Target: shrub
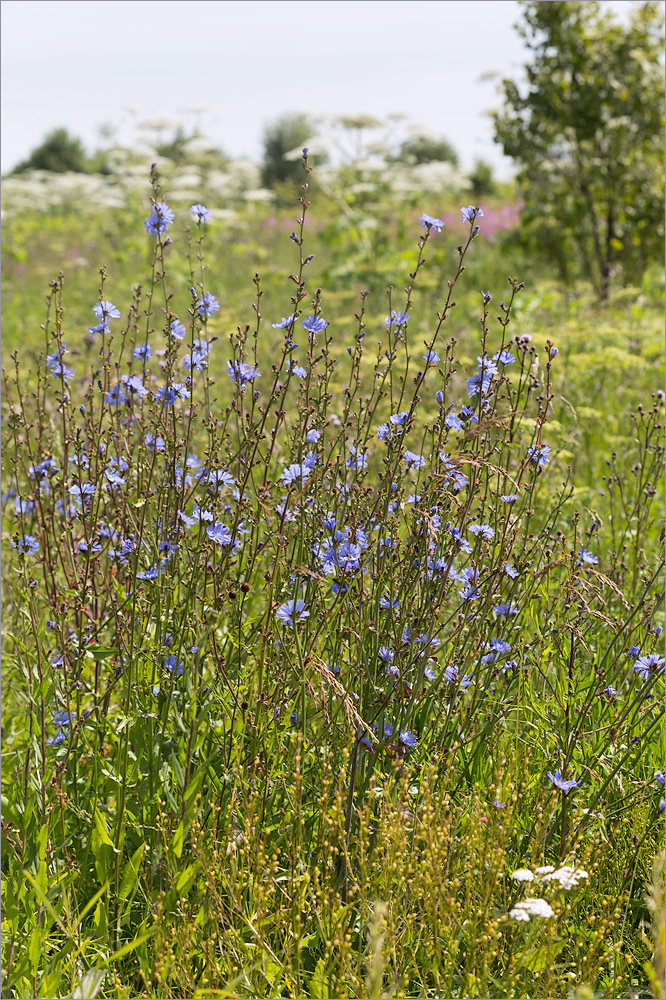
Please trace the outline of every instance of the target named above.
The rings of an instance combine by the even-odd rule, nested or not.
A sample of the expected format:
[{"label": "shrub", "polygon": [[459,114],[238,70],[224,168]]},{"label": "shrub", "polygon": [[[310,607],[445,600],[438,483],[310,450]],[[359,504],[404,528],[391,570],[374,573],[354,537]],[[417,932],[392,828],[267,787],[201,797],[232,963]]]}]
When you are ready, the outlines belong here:
[{"label": "shrub", "polygon": [[13,175],[31,170],[42,170],[58,173],[69,172],[87,173],[91,169],[81,139],[71,136],[65,128],[58,128],[49,133],[41,144],[33,150],[27,159],[14,168]]},{"label": "shrub", "polygon": [[263,139],[263,158],[261,170],[261,180],[265,187],[271,188],[289,181],[295,187],[301,175],[301,168],[298,159],[287,159],[285,156],[304,144],[312,135],[314,126],[308,115],[301,113],[283,115],[265,128]]}]

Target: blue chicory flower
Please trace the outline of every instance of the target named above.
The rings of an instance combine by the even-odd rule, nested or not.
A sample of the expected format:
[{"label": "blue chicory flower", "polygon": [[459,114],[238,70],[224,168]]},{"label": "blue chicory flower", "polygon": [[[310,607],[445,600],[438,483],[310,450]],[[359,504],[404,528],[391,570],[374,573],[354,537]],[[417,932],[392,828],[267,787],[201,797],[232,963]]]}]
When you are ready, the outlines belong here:
[{"label": "blue chicory flower", "polygon": [[200,223],[208,223],[212,215],[212,212],[204,206],[200,204],[191,205],[191,213],[195,220]]},{"label": "blue chicory flower", "polygon": [[548,776],[554,785],[556,787],[566,794],[570,791],[580,786],[581,782],[571,779],[565,780],[562,777],[559,767],[554,773],[549,771]]},{"label": "blue chicory flower", "polygon": [[309,333],[318,333],[323,331],[330,324],[320,316],[318,317],[312,316],[306,318],[301,324]]},{"label": "blue chicory flower", "polygon": [[150,216],[145,219],[144,226],[147,233],[151,235],[159,235],[165,232],[170,224],[174,221],[175,216],[173,211],[163,202],[155,202]]},{"label": "blue chicory flower", "polygon": [[461,208],[462,220],[463,222],[472,223],[485,216],[483,212],[478,206],[469,205],[469,206]]},{"label": "blue chicory flower", "polygon": [[288,601],[279,606],[276,613],[277,617],[282,621],[284,625],[294,626],[295,621],[298,622],[302,621],[309,616],[310,612],[305,610],[305,601],[302,599]]},{"label": "blue chicory flower", "polygon": [[431,229],[435,232],[440,232],[445,225],[443,221],[435,217],[433,217],[425,213],[423,213],[419,220],[423,223],[423,227],[430,231]]}]

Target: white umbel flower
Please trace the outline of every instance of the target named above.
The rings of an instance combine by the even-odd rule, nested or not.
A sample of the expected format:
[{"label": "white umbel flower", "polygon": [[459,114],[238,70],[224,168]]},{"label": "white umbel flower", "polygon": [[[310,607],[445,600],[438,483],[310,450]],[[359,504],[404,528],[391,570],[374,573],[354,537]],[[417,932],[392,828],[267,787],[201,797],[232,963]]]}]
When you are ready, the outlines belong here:
[{"label": "white umbel flower", "polygon": [[509,917],[519,921],[525,921],[530,919],[530,917],[537,917],[543,919],[547,919],[554,916],[554,911],[545,899],[539,898],[528,898],[516,904],[515,908],[509,912]]},{"label": "white umbel flower", "polygon": [[542,881],[557,881],[563,889],[568,890],[578,885],[580,881],[589,879],[588,873],[582,869],[577,869],[569,865],[565,865],[557,869],[543,875]]},{"label": "white umbel flower", "polygon": [[511,877],[518,882],[530,882],[534,880],[534,875],[531,870],[527,869],[518,869],[511,874]]}]

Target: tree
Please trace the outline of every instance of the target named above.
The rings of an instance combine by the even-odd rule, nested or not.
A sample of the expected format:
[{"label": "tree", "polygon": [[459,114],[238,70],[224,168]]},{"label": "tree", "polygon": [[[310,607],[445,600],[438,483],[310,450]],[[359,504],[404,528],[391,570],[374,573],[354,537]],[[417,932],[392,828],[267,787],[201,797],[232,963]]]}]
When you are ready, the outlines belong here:
[{"label": "tree", "polygon": [[49,133],[40,145],[31,152],[27,160],[19,164],[11,173],[15,174],[31,170],[42,170],[61,173],[70,171],[83,173],[90,172],[90,165],[81,140],[71,135],[65,128],[58,128]]},{"label": "tree", "polygon": [[305,144],[314,132],[314,124],[308,116],[302,113],[283,115],[265,128],[263,139],[263,159],[261,171],[262,184],[269,188],[286,181],[301,181],[303,174],[300,159],[286,159],[284,155]]},{"label": "tree", "polygon": [[519,166],[518,180],[526,204],[524,221],[570,277],[572,248],[601,301],[607,298],[612,277],[633,281],[649,261],[663,258],[664,216],[664,123],[663,18],[659,3],[645,2],[631,10],[626,26],[602,11],[597,0],[580,1],[522,2],[523,20],[517,27],[531,54],[524,87],[511,80],[503,81],[504,108],[494,114],[495,139]]},{"label": "tree", "polygon": [[468,176],[472,196],[477,202],[481,198],[493,194],[495,191],[496,187],[493,175],[493,169],[491,164],[483,159],[477,157],[474,162],[472,170]]},{"label": "tree", "polygon": [[407,162],[418,164],[434,162],[448,162],[454,166],[458,166],[458,156],[454,148],[445,138],[433,137],[426,135],[416,135],[404,141],[401,145],[398,159]]}]

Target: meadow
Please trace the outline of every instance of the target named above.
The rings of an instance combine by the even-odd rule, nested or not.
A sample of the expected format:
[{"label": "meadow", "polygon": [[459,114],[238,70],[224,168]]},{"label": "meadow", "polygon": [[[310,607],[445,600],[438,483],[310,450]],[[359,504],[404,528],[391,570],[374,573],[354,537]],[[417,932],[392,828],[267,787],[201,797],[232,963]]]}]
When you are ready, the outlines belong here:
[{"label": "meadow", "polygon": [[471,206],[466,190],[396,191],[381,183],[322,184],[305,155],[302,186],[274,201],[238,197],[222,206],[204,180],[195,198],[162,182],[158,168],[114,206],[66,200],[48,211],[24,209],[3,219],[3,584],[2,997],[620,998],[664,996],[663,471],[663,273],[649,270],[599,304],[582,278],[565,283],[522,241],[518,201],[508,190]]}]

